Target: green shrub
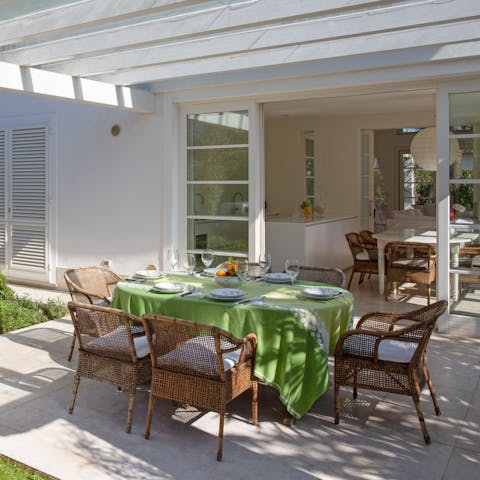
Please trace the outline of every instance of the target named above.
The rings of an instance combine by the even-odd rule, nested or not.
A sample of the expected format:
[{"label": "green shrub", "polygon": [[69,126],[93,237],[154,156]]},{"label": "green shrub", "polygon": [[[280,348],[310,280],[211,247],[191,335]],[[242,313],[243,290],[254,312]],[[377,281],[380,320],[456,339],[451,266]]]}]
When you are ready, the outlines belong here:
[{"label": "green shrub", "polygon": [[1,274],[0,275],[0,300],[10,299],[16,296],[13,290],[7,285],[7,281],[5,276]]},{"label": "green shrub", "polygon": [[33,301],[24,296],[18,296],[8,287],[4,276],[0,274],[0,333],[3,333],[41,323],[46,321],[63,317],[67,311],[66,306],[59,301],[49,300],[46,303]]}]

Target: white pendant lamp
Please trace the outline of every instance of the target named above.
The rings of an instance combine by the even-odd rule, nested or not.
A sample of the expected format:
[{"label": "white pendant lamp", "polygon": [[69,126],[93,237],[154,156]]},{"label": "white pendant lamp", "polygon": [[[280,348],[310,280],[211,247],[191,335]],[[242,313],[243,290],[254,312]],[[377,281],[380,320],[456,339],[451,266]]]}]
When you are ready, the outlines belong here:
[{"label": "white pendant lamp", "polygon": [[416,164],[426,170],[433,171],[437,169],[437,150],[436,127],[429,127],[424,129],[423,129],[416,134],[412,140],[410,147],[411,154]]}]

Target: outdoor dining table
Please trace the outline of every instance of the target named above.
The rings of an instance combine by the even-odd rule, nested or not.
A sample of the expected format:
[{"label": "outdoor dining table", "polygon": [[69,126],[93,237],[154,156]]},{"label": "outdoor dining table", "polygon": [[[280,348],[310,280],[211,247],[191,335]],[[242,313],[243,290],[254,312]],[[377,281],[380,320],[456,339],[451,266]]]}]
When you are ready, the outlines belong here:
[{"label": "outdoor dining table", "polygon": [[217,326],[240,338],[251,332],[257,333],[258,341],[255,365],[255,374],[259,380],[277,390],[281,401],[290,415],[298,419],[308,411],[319,397],[327,391],[329,384],[328,355],[333,355],[338,337],[352,326],[353,297],[349,291],[329,286],[342,293],[326,301],[301,297],[302,288],[309,285],[321,286],[311,282],[297,282],[293,285],[261,283],[253,280],[243,283],[240,288],[247,293],[245,299],[264,297],[247,304],[236,301],[221,301],[209,298],[206,294],[219,287],[213,278],[172,274],[155,282],[180,281],[197,290],[189,295],[161,293],[152,288],[154,282],[141,283],[122,281],[117,284],[111,306],[139,316],[150,313],[185,319]]}]

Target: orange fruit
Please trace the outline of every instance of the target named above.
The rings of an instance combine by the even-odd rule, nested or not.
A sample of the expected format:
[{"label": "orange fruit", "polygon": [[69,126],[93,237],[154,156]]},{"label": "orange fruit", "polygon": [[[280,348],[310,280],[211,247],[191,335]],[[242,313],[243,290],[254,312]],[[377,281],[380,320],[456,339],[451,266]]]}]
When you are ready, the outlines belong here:
[{"label": "orange fruit", "polygon": [[236,264],[232,263],[228,263],[226,269],[227,267],[227,274],[231,276],[236,276],[237,271],[237,267]]},{"label": "orange fruit", "polygon": [[217,276],[227,276],[227,272],[224,270],[218,270],[216,273]]}]

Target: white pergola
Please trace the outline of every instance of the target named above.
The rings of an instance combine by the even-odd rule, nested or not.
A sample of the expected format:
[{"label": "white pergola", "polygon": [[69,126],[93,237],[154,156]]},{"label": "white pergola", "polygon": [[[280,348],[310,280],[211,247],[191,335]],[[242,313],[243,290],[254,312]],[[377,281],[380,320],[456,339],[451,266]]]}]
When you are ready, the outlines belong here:
[{"label": "white pergola", "polygon": [[109,104],[144,112],[153,111],[153,93],[200,85],[294,77],[300,75],[330,75],[414,66],[442,68],[445,72],[480,71],[480,3],[473,0],[181,0],[0,0],[0,88]]}]

